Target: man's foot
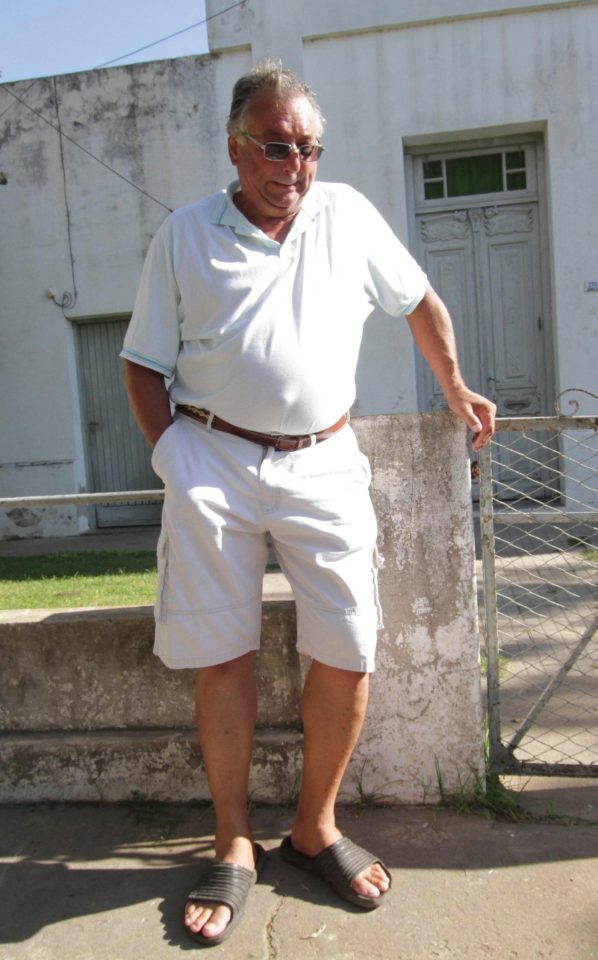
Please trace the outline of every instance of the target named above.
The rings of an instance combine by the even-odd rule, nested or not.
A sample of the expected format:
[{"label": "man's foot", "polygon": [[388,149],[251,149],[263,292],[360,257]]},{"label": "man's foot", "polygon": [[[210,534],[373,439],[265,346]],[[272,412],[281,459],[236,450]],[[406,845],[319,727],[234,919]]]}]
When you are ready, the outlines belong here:
[{"label": "man's foot", "polygon": [[215,858],[198,881],[197,888],[190,894],[185,907],[184,924],[191,937],[205,943],[221,943],[230,933],[240,918],[249,891],[255,882],[265,860],[265,851],[258,845],[241,838],[230,846],[228,853],[221,859]]},{"label": "man's foot", "polygon": [[377,902],[389,889],[391,885],[390,873],[380,861],[373,855],[354,844],[334,828],[324,832],[319,836],[315,835],[311,841],[295,836],[295,832],[282,843],[281,851],[284,859],[298,867],[318,874],[330,884],[341,897],[364,907],[378,906]]}]

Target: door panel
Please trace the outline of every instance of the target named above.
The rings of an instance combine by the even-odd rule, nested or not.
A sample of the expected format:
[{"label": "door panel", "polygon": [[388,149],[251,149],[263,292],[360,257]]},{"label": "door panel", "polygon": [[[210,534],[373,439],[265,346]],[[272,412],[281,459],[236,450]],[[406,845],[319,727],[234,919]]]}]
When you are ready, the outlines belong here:
[{"label": "door panel", "polygon": [[[425,269],[432,285],[442,298],[449,310],[453,319],[461,364],[466,379],[475,390],[480,378],[479,360],[480,356],[479,329],[476,321],[477,311],[475,288],[475,259],[473,237],[467,213],[462,210],[422,217],[419,222],[424,250]],[[428,368],[426,372],[426,385],[427,409],[446,409],[447,404],[438,382]]]},{"label": "door panel", "polygon": [[540,414],[545,388],[543,381],[543,342],[540,319],[542,311],[539,285],[539,239],[537,225],[537,210],[530,204],[521,208],[489,208],[484,211],[484,239],[487,253],[491,320],[490,345],[494,358],[495,397],[501,416],[535,416]]},{"label": "door panel", "polygon": [[[86,443],[88,474],[90,492],[158,489],[163,485],[151,468],[150,460],[151,452],[130,412],[123,381],[122,364],[119,355],[128,321],[119,319],[79,324],[76,329],[83,430]],[[160,523],[161,505],[154,503],[132,501],[122,505],[97,505],[96,510],[96,522],[99,527],[152,524]]]}]

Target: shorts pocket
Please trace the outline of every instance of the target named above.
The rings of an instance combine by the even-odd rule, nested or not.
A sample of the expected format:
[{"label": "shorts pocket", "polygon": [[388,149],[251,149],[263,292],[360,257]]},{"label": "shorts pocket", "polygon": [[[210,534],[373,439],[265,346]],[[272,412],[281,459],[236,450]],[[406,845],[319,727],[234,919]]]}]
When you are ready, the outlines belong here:
[{"label": "shorts pocket", "polygon": [[154,612],[156,623],[165,623],[167,618],[166,612],[167,610],[166,598],[168,578],[169,554],[169,542],[168,538],[162,530],[159,540],[157,550],[157,560],[158,574],[156,600]]},{"label": "shorts pocket", "polygon": [[167,448],[169,440],[178,421],[173,421],[160,436],[152,451],[150,463],[154,471],[160,479],[165,480],[164,473],[164,462],[163,451]]}]

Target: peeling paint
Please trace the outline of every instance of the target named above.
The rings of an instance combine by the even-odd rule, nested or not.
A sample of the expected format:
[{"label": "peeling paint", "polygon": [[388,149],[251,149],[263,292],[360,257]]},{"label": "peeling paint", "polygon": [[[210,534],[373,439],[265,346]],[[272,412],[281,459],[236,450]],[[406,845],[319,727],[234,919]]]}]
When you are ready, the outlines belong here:
[{"label": "peeling paint", "polygon": [[16,508],[11,510],[7,511],[6,515],[16,527],[28,528],[40,526],[41,518],[40,514],[26,508]]}]

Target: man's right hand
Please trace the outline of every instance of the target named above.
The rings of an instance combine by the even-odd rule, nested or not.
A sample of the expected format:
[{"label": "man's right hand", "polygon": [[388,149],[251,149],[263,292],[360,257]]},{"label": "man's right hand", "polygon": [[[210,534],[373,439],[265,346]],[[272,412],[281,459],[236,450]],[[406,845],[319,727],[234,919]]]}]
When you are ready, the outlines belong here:
[{"label": "man's right hand", "polygon": [[124,380],[131,410],[145,438],[153,449],[162,434],[172,422],[172,417],[168,392],[162,375],[148,368],[125,359]]}]

